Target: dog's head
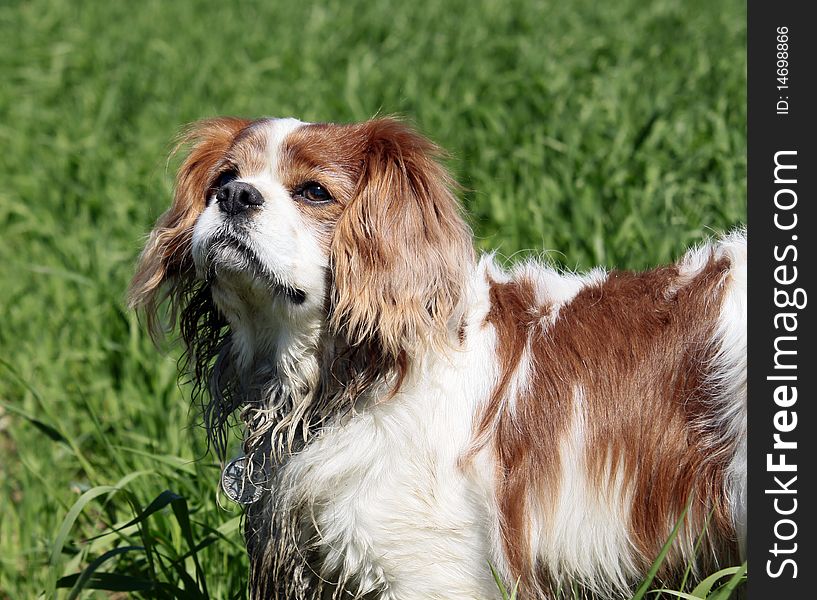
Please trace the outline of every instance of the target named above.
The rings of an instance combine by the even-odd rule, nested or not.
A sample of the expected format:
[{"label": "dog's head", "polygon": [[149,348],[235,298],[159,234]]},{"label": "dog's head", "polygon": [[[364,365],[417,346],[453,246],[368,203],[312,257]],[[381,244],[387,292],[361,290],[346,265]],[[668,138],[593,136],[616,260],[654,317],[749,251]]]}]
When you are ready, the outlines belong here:
[{"label": "dog's head", "polygon": [[[420,346],[445,342],[463,292],[466,269],[473,259],[470,233],[452,191],[453,183],[438,161],[441,153],[435,145],[396,119],[384,118],[352,125],[308,124],[292,119],[248,120],[221,118],[194,123],[182,137],[182,145],[191,148],[178,173],[173,205],[159,220],[144,249],[130,291],[130,305],[144,309],[153,331],[158,331],[157,311],[164,298],[182,312],[191,305],[212,303],[217,314],[210,326],[214,331],[223,326],[253,337],[255,346],[274,344],[278,336],[318,325],[350,346],[365,345],[394,360],[413,355]],[[201,322],[191,325],[182,318],[182,332],[188,344],[195,343],[193,330],[202,330]]]}]

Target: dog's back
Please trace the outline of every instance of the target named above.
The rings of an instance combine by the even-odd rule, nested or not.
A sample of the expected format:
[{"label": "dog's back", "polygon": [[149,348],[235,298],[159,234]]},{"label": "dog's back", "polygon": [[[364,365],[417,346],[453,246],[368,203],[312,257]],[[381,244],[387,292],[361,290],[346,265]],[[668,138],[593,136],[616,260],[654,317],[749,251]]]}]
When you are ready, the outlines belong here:
[{"label": "dog's back", "polygon": [[746,503],[746,248],[744,235],[739,233],[689,252],[675,265],[641,273],[597,273],[577,283],[532,266],[522,267],[508,281],[490,283],[491,308],[485,320],[495,329],[501,375],[475,435],[494,453],[498,471],[496,494],[500,538],[508,573],[543,591],[578,581],[595,592],[623,589],[648,568],[686,510],[686,517],[661,573],[668,579],[689,565],[702,570],[737,558],[739,541],[745,539]]}]

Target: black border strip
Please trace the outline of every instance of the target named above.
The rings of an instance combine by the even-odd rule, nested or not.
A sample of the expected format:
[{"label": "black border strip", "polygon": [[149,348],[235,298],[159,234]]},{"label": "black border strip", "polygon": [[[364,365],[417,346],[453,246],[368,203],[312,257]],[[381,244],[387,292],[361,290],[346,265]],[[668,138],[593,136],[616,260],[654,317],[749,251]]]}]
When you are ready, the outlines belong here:
[{"label": "black border strip", "polygon": [[[814,314],[817,298],[814,286],[817,257],[817,220],[813,206],[817,200],[817,163],[815,149],[817,99],[813,82],[817,68],[817,23],[806,14],[810,1],[756,0],[748,2],[748,203],[749,261],[749,470],[748,597],[753,600],[814,598],[817,538],[815,534],[817,440],[815,339]],[[775,155],[779,164],[796,165],[796,169],[779,168],[775,182]],[[786,471],[774,464],[796,465],[796,471]],[[776,432],[784,447],[774,448]],[[778,67],[789,69],[779,81]],[[786,36],[787,49],[776,46]],[[779,50],[788,51],[788,56],[777,56]]]}]

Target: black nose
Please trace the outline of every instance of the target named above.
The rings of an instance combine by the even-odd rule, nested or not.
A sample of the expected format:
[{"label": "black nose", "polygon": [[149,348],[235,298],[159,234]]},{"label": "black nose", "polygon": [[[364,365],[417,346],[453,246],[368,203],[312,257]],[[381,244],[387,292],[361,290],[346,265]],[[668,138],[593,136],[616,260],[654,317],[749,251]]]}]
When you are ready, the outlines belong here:
[{"label": "black nose", "polygon": [[256,188],[249,184],[238,181],[231,181],[219,189],[216,195],[216,200],[221,211],[231,216],[237,215],[245,212],[250,209],[260,207],[264,202],[263,196]]}]

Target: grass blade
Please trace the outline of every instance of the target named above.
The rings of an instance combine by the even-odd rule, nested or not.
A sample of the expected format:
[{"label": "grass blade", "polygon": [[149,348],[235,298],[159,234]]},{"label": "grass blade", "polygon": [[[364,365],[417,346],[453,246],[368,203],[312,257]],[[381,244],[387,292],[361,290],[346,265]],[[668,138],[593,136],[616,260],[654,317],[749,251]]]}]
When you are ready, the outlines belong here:
[{"label": "grass blade", "polygon": [[506,588],[500,576],[492,564],[489,563],[489,565],[492,575],[503,600],[510,600],[510,598]]},{"label": "grass blade", "polygon": [[747,564],[745,561],[725,585],[714,592],[707,600],[728,600],[737,587],[746,579]]},{"label": "grass blade", "polygon": [[714,584],[720,579],[729,575],[733,575],[742,569],[745,571],[744,567],[737,566],[720,570],[704,579],[692,590],[692,594],[698,597],[706,598]]},{"label": "grass blade", "polygon": [[179,496],[171,502],[171,506],[191,552],[196,572],[196,578],[203,592],[205,597],[208,597],[205,574],[200,564],[189,519],[189,513],[187,503],[184,498]]},{"label": "grass blade", "polygon": [[[145,592],[154,590],[156,586],[154,582],[148,579],[123,574],[102,572],[91,575],[84,584],[84,589],[94,589],[110,591],[129,592],[138,591]],[[82,574],[75,574],[60,579],[61,587],[66,587],[69,585],[75,585]]]},{"label": "grass blade", "polygon": [[681,599],[686,600],[707,600],[703,597],[697,596],[692,594],[669,589],[655,589],[657,590],[652,590],[648,593],[655,594],[669,594]]},{"label": "grass blade", "polygon": [[671,547],[675,540],[687,514],[691,501],[689,501],[685,507],[675,525],[669,537],[662,547],[661,551],[651,566],[645,578],[630,600],[642,600],[647,592]]},{"label": "grass blade", "polygon": [[50,570],[49,588],[52,594],[55,588],[61,556],[68,534],[77,518],[85,506],[92,500],[100,496],[117,491],[118,488],[111,486],[97,486],[85,492],[71,507],[62,522],[53,543],[49,560]]},{"label": "grass blade", "polygon": [[[137,550],[145,550],[140,546],[121,546],[104,553],[89,564],[78,576],[75,580],[71,590],[67,596],[67,600],[75,600],[98,568],[104,563],[110,559],[118,555]],[[68,587],[68,583],[64,577],[57,581],[57,588],[64,587]]]},{"label": "grass blade", "polygon": [[43,433],[52,440],[63,443],[70,446],[69,442],[65,436],[64,436],[53,427],[40,420],[33,417],[21,409],[11,404],[0,401],[0,406],[21,417]]}]

